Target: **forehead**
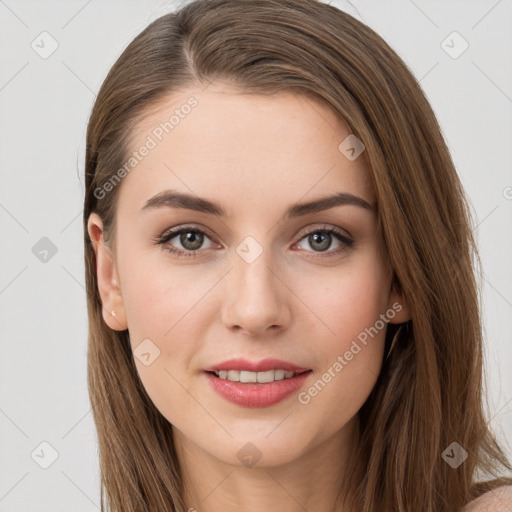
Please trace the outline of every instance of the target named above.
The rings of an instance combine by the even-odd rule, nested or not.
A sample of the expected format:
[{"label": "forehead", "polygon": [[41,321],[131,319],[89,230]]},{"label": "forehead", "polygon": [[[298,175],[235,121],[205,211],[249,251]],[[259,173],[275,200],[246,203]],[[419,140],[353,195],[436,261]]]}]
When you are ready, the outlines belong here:
[{"label": "forehead", "polygon": [[[316,99],[288,92],[282,92],[271,95],[247,94],[230,87],[211,84],[206,89],[192,88],[170,95],[146,112],[133,129],[129,152],[139,152],[138,158],[123,182],[125,201],[140,208],[147,198],[167,188],[180,190],[206,197],[226,198],[233,204],[235,194],[247,204],[257,207],[264,203],[293,202],[304,197],[344,191],[357,194],[374,203],[374,195],[364,153],[354,160],[349,160],[340,147],[350,134],[348,126],[328,105]],[[150,148],[140,156],[142,147]]]}]

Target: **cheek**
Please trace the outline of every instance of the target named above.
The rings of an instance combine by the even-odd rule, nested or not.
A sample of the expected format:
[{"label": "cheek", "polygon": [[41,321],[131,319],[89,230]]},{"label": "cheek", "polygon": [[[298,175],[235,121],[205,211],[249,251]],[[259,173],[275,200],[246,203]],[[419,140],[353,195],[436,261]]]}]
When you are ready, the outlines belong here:
[{"label": "cheek", "polygon": [[[194,355],[200,348],[204,335],[204,331],[210,322],[213,309],[209,292],[220,279],[212,272],[200,272],[192,266],[166,264],[165,258],[144,257],[143,251],[137,258],[133,252],[132,257],[120,262],[120,270],[123,274],[123,300],[126,312],[131,345],[138,371],[145,386],[157,403],[162,400],[156,399],[161,386],[172,396],[180,395],[182,389],[172,376],[182,382]],[[145,350],[146,346],[158,355],[150,365],[146,367],[136,355]]]},{"label": "cheek", "polygon": [[[123,293],[131,345],[138,374],[147,393],[155,406],[170,422],[179,424],[183,417],[194,417],[198,414],[196,402],[191,399],[188,390],[188,372],[195,353],[200,349],[202,323],[197,321],[203,302],[207,297],[207,293],[214,283],[211,278],[194,273],[184,267],[164,268],[160,265],[155,266],[147,265],[126,265],[125,270],[127,278],[123,281]],[[144,353],[149,353],[150,364],[146,364]]]},{"label": "cheek", "polygon": [[191,266],[167,265],[150,261],[146,264],[134,262],[125,266],[125,278],[123,282],[123,300],[128,320],[130,333],[135,333],[139,336],[151,337],[152,335],[163,340],[170,338],[174,332],[180,330],[182,324],[189,324],[200,314],[202,303],[208,301],[208,291],[215,285],[218,280],[212,273],[204,273],[199,272]]},{"label": "cheek", "polygon": [[[364,402],[374,385],[381,367],[385,335],[388,323],[382,320],[382,315],[386,315],[388,295],[385,275],[378,260],[370,257],[359,264],[340,270],[327,286],[316,287],[304,302],[313,305],[314,311],[318,313],[321,336],[315,336],[315,352],[319,367],[313,387],[309,388],[299,401],[302,405],[313,404],[312,408],[324,417],[324,426],[337,425],[354,415]],[[342,403],[344,407],[338,408],[328,407],[329,403]]]},{"label": "cheek", "polygon": [[368,258],[361,258],[352,265],[341,268],[330,276],[328,282],[321,286],[313,286],[309,283],[304,282],[303,291],[309,290],[304,301],[312,306],[312,310],[318,315],[319,325],[324,326],[318,331],[323,333],[326,343],[322,346],[329,346],[330,352],[335,347],[342,349],[360,334],[375,324],[382,314],[386,312],[389,294],[387,288],[384,272],[379,260],[368,255]]},{"label": "cheek", "polygon": [[379,373],[381,364],[387,323],[381,320],[381,315],[385,313],[385,305],[379,296],[378,290],[357,283],[352,287],[346,286],[341,294],[325,294],[322,300],[330,303],[328,312],[323,315],[322,319],[332,332],[318,343],[322,368],[331,372],[330,375],[336,374],[336,378],[330,378],[327,374],[324,380],[329,381],[335,381],[346,390],[355,390],[366,380],[371,379]]}]

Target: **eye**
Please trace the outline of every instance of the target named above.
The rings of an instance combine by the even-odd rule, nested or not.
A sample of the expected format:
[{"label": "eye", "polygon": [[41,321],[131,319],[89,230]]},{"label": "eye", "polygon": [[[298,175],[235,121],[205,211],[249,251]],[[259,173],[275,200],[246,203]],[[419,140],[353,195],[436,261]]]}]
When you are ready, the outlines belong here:
[{"label": "eye", "polygon": [[[209,236],[205,231],[193,226],[185,226],[171,230],[165,233],[155,241],[158,245],[162,245],[165,249],[179,257],[192,257],[197,255],[204,242],[205,238],[211,241]],[[176,248],[175,244],[181,244],[181,248]],[[176,239],[175,243],[170,242]]]},{"label": "eye", "polygon": [[[205,231],[195,226],[182,226],[168,231],[156,239],[155,243],[164,247],[165,249],[179,257],[197,257],[202,249],[210,248],[214,245],[209,234]],[[305,233],[297,244],[301,251],[321,253],[327,253],[314,255],[313,257],[324,257],[337,255],[345,251],[352,246],[354,242],[344,234],[340,229],[325,227],[313,230]],[[339,247],[335,250],[327,251],[334,241],[338,241]],[[299,245],[304,241],[314,249],[310,251]],[[205,240],[210,241],[210,245],[203,247]],[[176,246],[181,244],[181,248]]]},{"label": "eye", "polygon": [[[348,248],[352,247],[354,242],[349,238],[340,230],[336,228],[328,228],[325,225],[323,228],[314,230],[307,232],[297,244],[298,245],[304,241],[315,250],[313,252],[327,253],[325,254],[319,254],[320,257],[336,255],[347,250]],[[328,251],[329,248],[336,239],[341,244],[336,250]],[[300,249],[305,250],[302,246]]]}]

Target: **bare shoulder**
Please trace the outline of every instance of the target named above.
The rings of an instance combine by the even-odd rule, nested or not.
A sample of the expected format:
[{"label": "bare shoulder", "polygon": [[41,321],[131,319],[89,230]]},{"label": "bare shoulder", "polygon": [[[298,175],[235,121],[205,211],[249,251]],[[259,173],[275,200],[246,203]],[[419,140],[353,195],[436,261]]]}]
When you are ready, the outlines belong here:
[{"label": "bare shoulder", "polygon": [[462,512],[512,512],[512,485],[505,486],[502,486],[495,489],[484,494],[464,507]]}]

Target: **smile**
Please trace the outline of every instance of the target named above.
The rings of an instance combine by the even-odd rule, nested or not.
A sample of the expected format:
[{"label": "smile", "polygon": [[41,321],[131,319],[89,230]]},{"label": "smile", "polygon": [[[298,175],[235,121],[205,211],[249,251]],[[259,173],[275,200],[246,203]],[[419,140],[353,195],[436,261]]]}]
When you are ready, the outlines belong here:
[{"label": "smile", "polygon": [[[209,384],[216,393],[226,400],[239,406],[253,408],[269,407],[280,402],[294,393],[299,391],[312,372],[312,370],[308,370],[298,373],[278,369],[264,372],[256,372],[231,370],[209,371],[203,372]],[[286,373],[291,374],[287,378]],[[258,381],[258,377],[263,380]]]}]

